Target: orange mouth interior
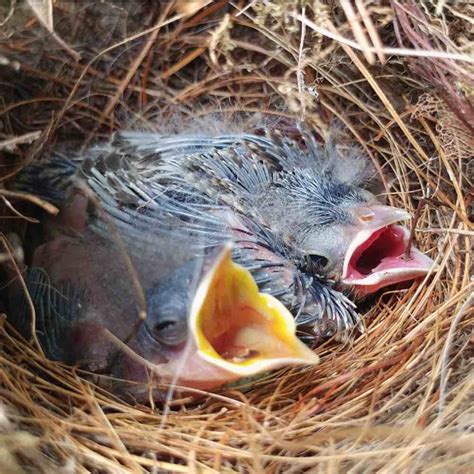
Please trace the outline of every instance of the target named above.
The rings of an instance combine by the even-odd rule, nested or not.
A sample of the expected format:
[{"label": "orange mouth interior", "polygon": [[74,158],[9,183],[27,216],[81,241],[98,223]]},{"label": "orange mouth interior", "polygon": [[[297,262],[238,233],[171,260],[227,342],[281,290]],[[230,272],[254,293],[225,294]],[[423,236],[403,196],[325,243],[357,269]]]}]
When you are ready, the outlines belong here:
[{"label": "orange mouth interior", "polygon": [[259,293],[258,288],[249,271],[231,261],[230,253],[223,257],[210,274],[195,319],[191,318],[191,330],[194,334],[199,351],[214,362],[223,364],[229,370],[250,370],[264,367],[268,369],[278,366],[317,362],[317,356],[296,338],[294,319],[290,312],[277,300],[270,295]]}]

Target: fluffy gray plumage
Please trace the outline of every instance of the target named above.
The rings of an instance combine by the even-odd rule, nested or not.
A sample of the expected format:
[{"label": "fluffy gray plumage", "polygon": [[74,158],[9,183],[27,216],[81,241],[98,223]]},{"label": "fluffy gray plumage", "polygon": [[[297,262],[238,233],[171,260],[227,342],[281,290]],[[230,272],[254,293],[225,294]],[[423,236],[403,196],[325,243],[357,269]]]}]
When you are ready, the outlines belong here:
[{"label": "fluffy gray plumage", "polygon": [[[28,168],[18,179],[15,186],[35,193],[61,206],[72,184],[86,183],[132,252],[140,252],[141,245],[159,244],[159,236],[164,234],[183,238],[196,254],[231,240],[235,242],[234,260],[251,271],[261,290],[277,297],[292,311],[299,325],[310,325],[316,334],[328,334],[353,327],[359,320],[354,303],[338,288],[337,271],[344,249],[338,244],[345,227],[352,224],[351,206],[374,202],[374,196],[364,189],[367,182],[366,164],[363,160],[343,159],[332,144],[322,151],[311,136],[303,133],[295,140],[276,133],[260,136],[248,134],[235,134],[212,136],[182,134],[165,136],[153,133],[123,132],[115,135],[110,143],[89,149],[83,156],[71,157],[59,155]],[[89,224],[104,236],[109,226],[91,210]]]}]

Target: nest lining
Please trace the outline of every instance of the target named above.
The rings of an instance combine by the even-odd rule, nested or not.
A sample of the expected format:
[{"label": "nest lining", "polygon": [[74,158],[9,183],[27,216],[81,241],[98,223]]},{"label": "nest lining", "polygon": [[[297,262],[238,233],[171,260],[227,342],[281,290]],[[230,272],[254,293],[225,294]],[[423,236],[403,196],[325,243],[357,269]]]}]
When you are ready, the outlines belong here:
[{"label": "nest lining", "polygon": [[[67,140],[75,149],[103,139],[119,128],[156,129],[158,120],[172,130],[184,116],[190,123],[209,115],[229,116],[236,127],[249,128],[261,123],[289,130],[295,120],[304,119],[324,142],[334,122],[338,120],[343,144],[358,144],[371,159],[384,186],[382,192],[390,204],[415,212],[418,197],[430,197],[444,205],[424,207],[415,233],[419,247],[439,263],[439,273],[401,290],[387,290],[365,314],[366,332],[345,342],[325,341],[318,348],[322,363],[311,369],[286,369],[233,389],[207,394],[191,405],[174,400],[169,407],[131,406],[97,387],[72,368],[49,361],[13,333],[4,320],[1,329],[0,451],[8,472],[51,472],[60,466],[71,471],[139,472],[143,470],[226,472],[383,471],[451,472],[471,466],[474,441],[472,433],[472,319],[472,173],[473,63],[468,19],[473,17],[472,5],[437,2],[399,3],[356,2],[356,7],[304,0],[239,3],[195,1],[158,4],[137,0],[129,2],[54,2],[54,36],[26,5],[1,5],[5,20],[0,45],[3,68],[0,143],[3,180],[12,179],[19,169]],[[3,226],[21,234],[25,219],[6,219],[23,203],[3,189],[5,207]]]}]

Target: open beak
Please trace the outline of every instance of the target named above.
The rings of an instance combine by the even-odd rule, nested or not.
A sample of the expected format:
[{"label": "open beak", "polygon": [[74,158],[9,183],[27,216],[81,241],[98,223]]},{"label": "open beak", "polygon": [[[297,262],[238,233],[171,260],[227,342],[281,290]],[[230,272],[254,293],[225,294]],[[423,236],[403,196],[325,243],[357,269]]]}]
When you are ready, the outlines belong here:
[{"label": "open beak", "polygon": [[213,261],[211,266],[201,279],[192,301],[188,318],[186,341],[175,346],[168,346],[149,342],[150,338],[146,331],[140,331],[137,337],[129,343],[130,353],[120,362],[118,378],[140,383],[133,391],[135,397],[146,397],[150,379],[148,374],[153,372],[158,383],[168,383],[194,389],[209,390],[248,376],[253,376],[265,371],[288,366],[313,365],[319,363],[319,357],[296,337],[296,326],[292,314],[274,297],[260,292],[249,271],[231,261],[231,245],[226,245]]},{"label": "open beak", "polygon": [[233,262],[231,258],[231,246],[226,246],[200,284],[192,304],[189,322],[190,335],[196,348],[196,358],[227,375],[229,381],[285,366],[319,363],[319,357],[295,336],[296,328],[293,316],[280,302],[270,295],[259,293],[257,286],[248,270]]},{"label": "open beak", "polygon": [[342,281],[346,284],[356,286],[361,293],[372,293],[385,286],[413,279],[427,274],[434,266],[434,261],[412,246],[407,259],[405,255],[409,239],[409,232],[406,227],[394,224],[399,221],[404,221],[410,219],[410,214],[403,210],[388,206],[378,205],[361,209],[356,212],[360,222],[360,229],[351,242],[344,258]]}]

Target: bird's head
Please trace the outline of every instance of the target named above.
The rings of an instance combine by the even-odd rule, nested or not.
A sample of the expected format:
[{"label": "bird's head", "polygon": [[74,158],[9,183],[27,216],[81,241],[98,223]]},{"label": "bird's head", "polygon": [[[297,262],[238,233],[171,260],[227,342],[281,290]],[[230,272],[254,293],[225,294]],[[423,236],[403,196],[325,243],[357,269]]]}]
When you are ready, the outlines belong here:
[{"label": "bird's head", "polygon": [[[134,347],[138,353],[147,363],[148,375],[155,374],[159,382],[172,383],[191,388],[210,389],[246,376],[250,376],[269,370],[285,366],[318,363],[318,356],[295,337],[296,327],[293,316],[279,301],[269,295],[259,293],[257,286],[248,271],[231,260],[231,248],[227,246],[201,271],[197,272],[195,260],[187,263],[150,289],[147,295],[148,306],[147,317],[139,329]],[[124,367],[123,378],[139,381],[144,372],[144,366],[138,367],[136,361],[129,360]]]},{"label": "bird's head", "polygon": [[277,185],[272,192],[267,193],[266,201],[272,205],[267,208],[266,218],[271,220],[271,225],[296,253],[300,268],[309,273],[331,279],[344,286],[352,287],[360,294],[372,293],[385,286],[413,279],[427,274],[434,267],[434,262],[413,246],[408,250],[410,231],[400,223],[410,219],[410,214],[404,210],[381,204],[374,194],[353,182],[341,179],[335,169],[321,170],[309,167],[284,173],[277,181]]},{"label": "bird's head", "polygon": [[410,233],[407,227],[398,223],[410,219],[410,214],[402,209],[373,203],[358,203],[345,209],[348,219],[344,222],[321,228],[316,232],[309,232],[302,241],[301,245],[310,260],[314,262],[316,271],[344,285],[354,287],[358,293],[367,294],[389,285],[409,280],[426,275],[433,267],[434,261],[412,245],[407,254]]}]

